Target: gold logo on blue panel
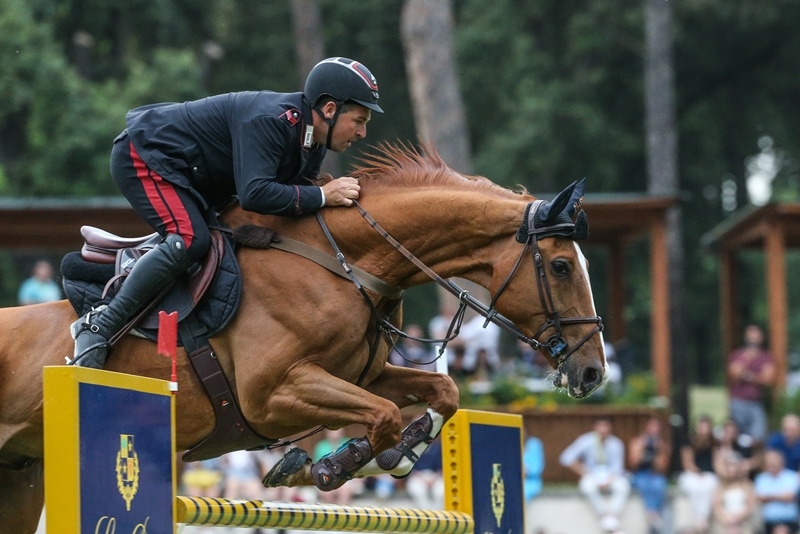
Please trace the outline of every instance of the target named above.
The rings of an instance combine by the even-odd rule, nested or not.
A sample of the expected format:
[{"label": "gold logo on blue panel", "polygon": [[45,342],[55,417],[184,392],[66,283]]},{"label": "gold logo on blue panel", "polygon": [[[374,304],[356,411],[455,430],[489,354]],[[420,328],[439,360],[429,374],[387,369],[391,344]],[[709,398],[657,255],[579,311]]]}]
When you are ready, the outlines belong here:
[{"label": "gold logo on blue panel", "polygon": [[131,502],[138,490],[139,480],[139,465],[138,456],[134,448],[134,435],[120,434],[120,449],[116,457],[116,468],[117,486],[120,493],[125,501],[127,510],[130,511]]},{"label": "gold logo on blue panel", "polygon": [[501,473],[501,463],[493,463],[493,473],[491,481],[491,501],[492,509],[496,519],[498,528],[501,526],[501,521],[505,506],[505,491],[504,482]]}]

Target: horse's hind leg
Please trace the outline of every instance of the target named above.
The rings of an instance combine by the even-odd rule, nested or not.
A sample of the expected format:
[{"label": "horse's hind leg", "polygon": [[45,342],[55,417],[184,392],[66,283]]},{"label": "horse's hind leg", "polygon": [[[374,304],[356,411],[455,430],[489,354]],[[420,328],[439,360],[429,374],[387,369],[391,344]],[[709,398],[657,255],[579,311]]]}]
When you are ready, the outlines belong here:
[{"label": "horse's hind leg", "polygon": [[43,462],[40,458],[31,465],[21,470],[10,470],[0,466],[0,532],[7,533],[34,534],[38,526],[44,502]]}]

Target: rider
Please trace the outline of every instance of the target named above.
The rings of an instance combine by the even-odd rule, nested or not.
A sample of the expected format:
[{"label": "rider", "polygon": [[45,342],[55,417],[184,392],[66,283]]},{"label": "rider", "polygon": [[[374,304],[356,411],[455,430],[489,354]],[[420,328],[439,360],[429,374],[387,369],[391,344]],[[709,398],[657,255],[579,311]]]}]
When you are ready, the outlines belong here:
[{"label": "rider", "polygon": [[351,206],[359,193],[358,181],[346,176],[317,187],[308,181],[317,176],[326,151],[342,152],[365,135],[372,111],[380,113],[377,80],[365,66],[348,58],[336,57],[319,62],[309,73],[302,93],[244,92],[224,94],[184,103],[160,103],[136,108],[127,114],[127,127],[115,140],[111,155],[111,175],[138,215],[163,236],[163,240],[137,262],[121,288],[105,308],[101,307],[76,320],[69,328],[76,345],[71,364],[101,369],[106,361],[110,338],[180,274],[205,256],[211,241],[204,213],[237,195],[242,208],[253,212],[291,216],[313,213],[324,206]]}]

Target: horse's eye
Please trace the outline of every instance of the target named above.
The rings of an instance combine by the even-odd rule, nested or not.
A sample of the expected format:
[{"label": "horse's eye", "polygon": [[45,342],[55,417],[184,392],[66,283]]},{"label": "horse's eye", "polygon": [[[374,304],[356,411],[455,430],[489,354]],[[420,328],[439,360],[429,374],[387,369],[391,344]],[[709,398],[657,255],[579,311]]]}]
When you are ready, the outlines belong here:
[{"label": "horse's eye", "polygon": [[551,262],[551,268],[554,275],[559,276],[566,276],[570,274],[570,265],[567,261],[563,260],[555,260]]}]

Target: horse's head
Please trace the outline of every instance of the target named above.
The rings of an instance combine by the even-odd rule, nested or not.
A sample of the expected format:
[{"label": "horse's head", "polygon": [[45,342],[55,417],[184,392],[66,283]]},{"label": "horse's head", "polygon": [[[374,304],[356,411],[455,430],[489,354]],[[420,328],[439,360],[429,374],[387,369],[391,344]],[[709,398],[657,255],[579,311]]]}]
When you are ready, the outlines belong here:
[{"label": "horse's head", "polygon": [[533,346],[539,349],[555,370],[554,386],[565,388],[570,396],[578,398],[588,396],[602,384],[606,377],[606,365],[602,335],[602,321],[596,314],[588,273],[588,263],[576,241],[589,237],[586,215],[580,208],[583,191],[583,181],[572,184],[551,201],[536,200],[528,205],[516,239],[532,254],[533,262],[523,261],[526,251],[517,257],[515,266],[497,287],[495,297],[504,313],[521,327]]},{"label": "horse's head", "polygon": [[[346,242],[349,256],[371,273],[399,287],[410,287],[433,279],[461,301],[461,314],[467,305],[545,354],[555,371],[554,385],[565,388],[572,397],[586,397],[602,384],[606,376],[600,317],[596,316],[585,258],[575,241],[588,237],[587,219],[580,207],[584,182],[574,183],[550,201],[544,201],[497,186],[484,177],[465,176],[449,168],[430,146],[421,152],[407,147],[387,145],[349,174],[361,180],[363,206],[357,207],[369,224],[353,224],[354,210],[339,210],[325,215],[332,225],[339,224],[344,234],[357,230],[363,234]],[[488,308],[445,277],[464,277],[490,290],[494,298]],[[524,216],[520,221],[520,208],[527,204]],[[391,242],[389,252],[381,239]]]}]

